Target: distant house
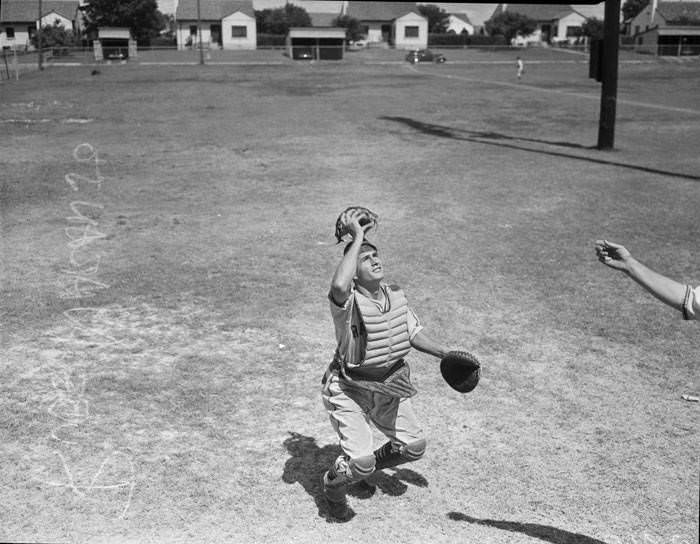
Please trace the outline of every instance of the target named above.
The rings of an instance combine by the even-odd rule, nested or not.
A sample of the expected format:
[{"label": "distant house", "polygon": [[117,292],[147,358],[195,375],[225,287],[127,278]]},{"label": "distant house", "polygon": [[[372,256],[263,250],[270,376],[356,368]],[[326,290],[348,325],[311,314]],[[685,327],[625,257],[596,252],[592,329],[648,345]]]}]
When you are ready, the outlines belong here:
[{"label": "distant house", "polygon": [[575,43],[582,35],[582,27],[587,17],[570,5],[556,4],[499,4],[493,14],[495,16],[504,12],[519,13],[537,21],[537,29],[531,34],[527,36],[517,36],[514,45],[534,45],[558,43]]},{"label": "distant house", "polygon": [[81,15],[79,11],[80,4],[78,0],[42,0],[41,18],[39,15],[39,0],[0,0],[0,49],[18,49],[23,50],[32,48],[31,41],[40,23],[42,27],[57,24],[71,31],[78,32],[82,29]]},{"label": "distant house", "polygon": [[[201,42],[204,47],[223,49],[255,49],[257,45],[256,22],[252,0],[200,0],[198,13],[198,0],[179,0],[175,15],[177,48],[182,49],[190,47],[195,47]],[[202,35],[198,37],[198,21]]]},{"label": "distant house", "polygon": [[651,0],[648,6],[641,11],[630,23],[630,32],[636,45],[648,48],[649,51],[659,55],[700,55],[700,2],[693,1],[660,2],[656,0]]},{"label": "distant house", "polygon": [[475,28],[471,23],[467,15],[463,13],[458,14],[456,13],[450,13],[448,19],[447,33],[451,33],[460,34],[465,33],[472,36],[475,32]]},{"label": "distant house", "polygon": [[348,1],[344,13],[360,21],[363,31],[370,45],[376,45],[393,46],[399,49],[415,49],[427,47],[428,37],[428,20],[419,13],[416,2],[383,2],[361,1]]}]

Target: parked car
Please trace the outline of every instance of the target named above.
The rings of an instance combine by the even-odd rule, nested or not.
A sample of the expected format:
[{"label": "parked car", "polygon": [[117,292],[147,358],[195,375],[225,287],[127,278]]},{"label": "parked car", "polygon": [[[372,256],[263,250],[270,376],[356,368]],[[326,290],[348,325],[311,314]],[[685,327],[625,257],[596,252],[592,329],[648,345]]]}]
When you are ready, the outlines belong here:
[{"label": "parked car", "polygon": [[302,49],[295,49],[293,53],[293,58],[297,60],[314,60],[314,55],[313,51],[309,48],[304,48]]},{"label": "parked car", "polygon": [[429,62],[442,63],[446,62],[446,58],[442,54],[433,52],[428,49],[421,49],[417,50],[414,50],[408,53],[406,57],[407,61],[412,63],[423,62]]},{"label": "parked car", "polygon": [[368,43],[366,39],[361,39],[359,40],[353,41],[349,41],[348,44],[348,50],[351,51],[355,51],[365,49],[368,47]]}]

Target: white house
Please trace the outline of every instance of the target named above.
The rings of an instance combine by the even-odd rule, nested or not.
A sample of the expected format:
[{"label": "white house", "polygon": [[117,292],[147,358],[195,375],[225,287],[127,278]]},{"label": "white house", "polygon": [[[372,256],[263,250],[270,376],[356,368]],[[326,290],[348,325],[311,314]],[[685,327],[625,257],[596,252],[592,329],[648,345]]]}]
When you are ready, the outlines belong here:
[{"label": "white house", "polygon": [[514,40],[516,45],[532,45],[566,43],[574,43],[582,37],[582,26],[589,17],[572,5],[556,4],[499,4],[494,12],[494,16],[504,12],[519,13],[537,21],[537,28],[533,33],[527,36],[519,36]]},{"label": "white house", "polygon": [[74,32],[79,32],[82,26],[78,0],[42,0],[42,6],[41,17],[39,17],[39,0],[0,0],[0,49],[18,49],[23,50],[32,48],[31,39],[37,31],[38,26],[52,26],[56,24]]},{"label": "white house", "polygon": [[700,1],[683,1],[667,2],[652,0],[630,23],[630,32],[635,41],[635,45],[652,53],[662,55],[700,55]]},{"label": "white house", "polygon": [[348,1],[343,13],[358,20],[370,46],[393,46],[400,49],[414,49],[427,47],[428,37],[428,22],[426,18],[420,15],[415,2],[383,2],[361,1]]},{"label": "white house", "polygon": [[448,19],[447,32],[458,34],[465,33],[472,36],[475,32],[475,28],[471,23],[468,16],[464,13],[450,13]]},{"label": "white house", "polygon": [[[252,0],[200,0],[198,13],[198,0],[178,0],[178,5],[175,13],[177,49],[184,49],[202,43],[204,47],[227,49],[255,49],[257,45],[256,20]],[[198,27],[202,33],[198,37]]]},{"label": "white house", "polygon": [[394,28],[393,43],[395,48],[400,49],[406,49],[410,50],[424,48],[427,46],[428,36],[428,23],[427,19],[416,12],[410,12],[394,20]]}]

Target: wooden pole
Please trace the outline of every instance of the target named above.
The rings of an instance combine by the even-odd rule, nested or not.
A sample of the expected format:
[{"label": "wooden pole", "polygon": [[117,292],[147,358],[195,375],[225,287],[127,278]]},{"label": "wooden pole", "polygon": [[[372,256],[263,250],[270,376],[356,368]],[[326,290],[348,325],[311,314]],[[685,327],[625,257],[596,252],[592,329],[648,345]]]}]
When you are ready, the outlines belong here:
[{"label": "wooden pole", "polygon": [[601,71],[602,79],[602,85],[598,142],[597,148],[604,151],[614,148],[614,139],[617,92],[619,44],[619,26],[620,0],[605,0],[603,50]]},{"label": "wooden pole", "polygon": [[204,65],[204,57],[202,39],[201,24],[200,1],[201,0],[197,0],[197,41],[199,44],[199,64]]},{"label": "wooden pole", "polygon": [[42,16],[42,0],[38,0],[38,20],[37,37],[38,59],[38,69],[43,71],[43,59],[42,36],[42,32],[41,28],[42,26],[41,22]]}]

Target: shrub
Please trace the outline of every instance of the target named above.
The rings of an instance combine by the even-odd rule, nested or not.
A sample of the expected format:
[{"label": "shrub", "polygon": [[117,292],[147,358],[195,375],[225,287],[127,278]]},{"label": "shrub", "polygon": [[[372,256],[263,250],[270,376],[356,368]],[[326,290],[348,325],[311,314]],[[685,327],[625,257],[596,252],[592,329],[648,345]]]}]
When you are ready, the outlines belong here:
[{"label": "shrub", "polygon": [[429,34],[428,45],[434,47],[478,47],[501,46],[507,45],[504,36],[500,35],[495,36],[458,34],[448,33],[450,34]]},{"label": "shrub", "polygon": [[286,47],[286,35],[282,34],[277,34],[257,33],[257,47]]}]

